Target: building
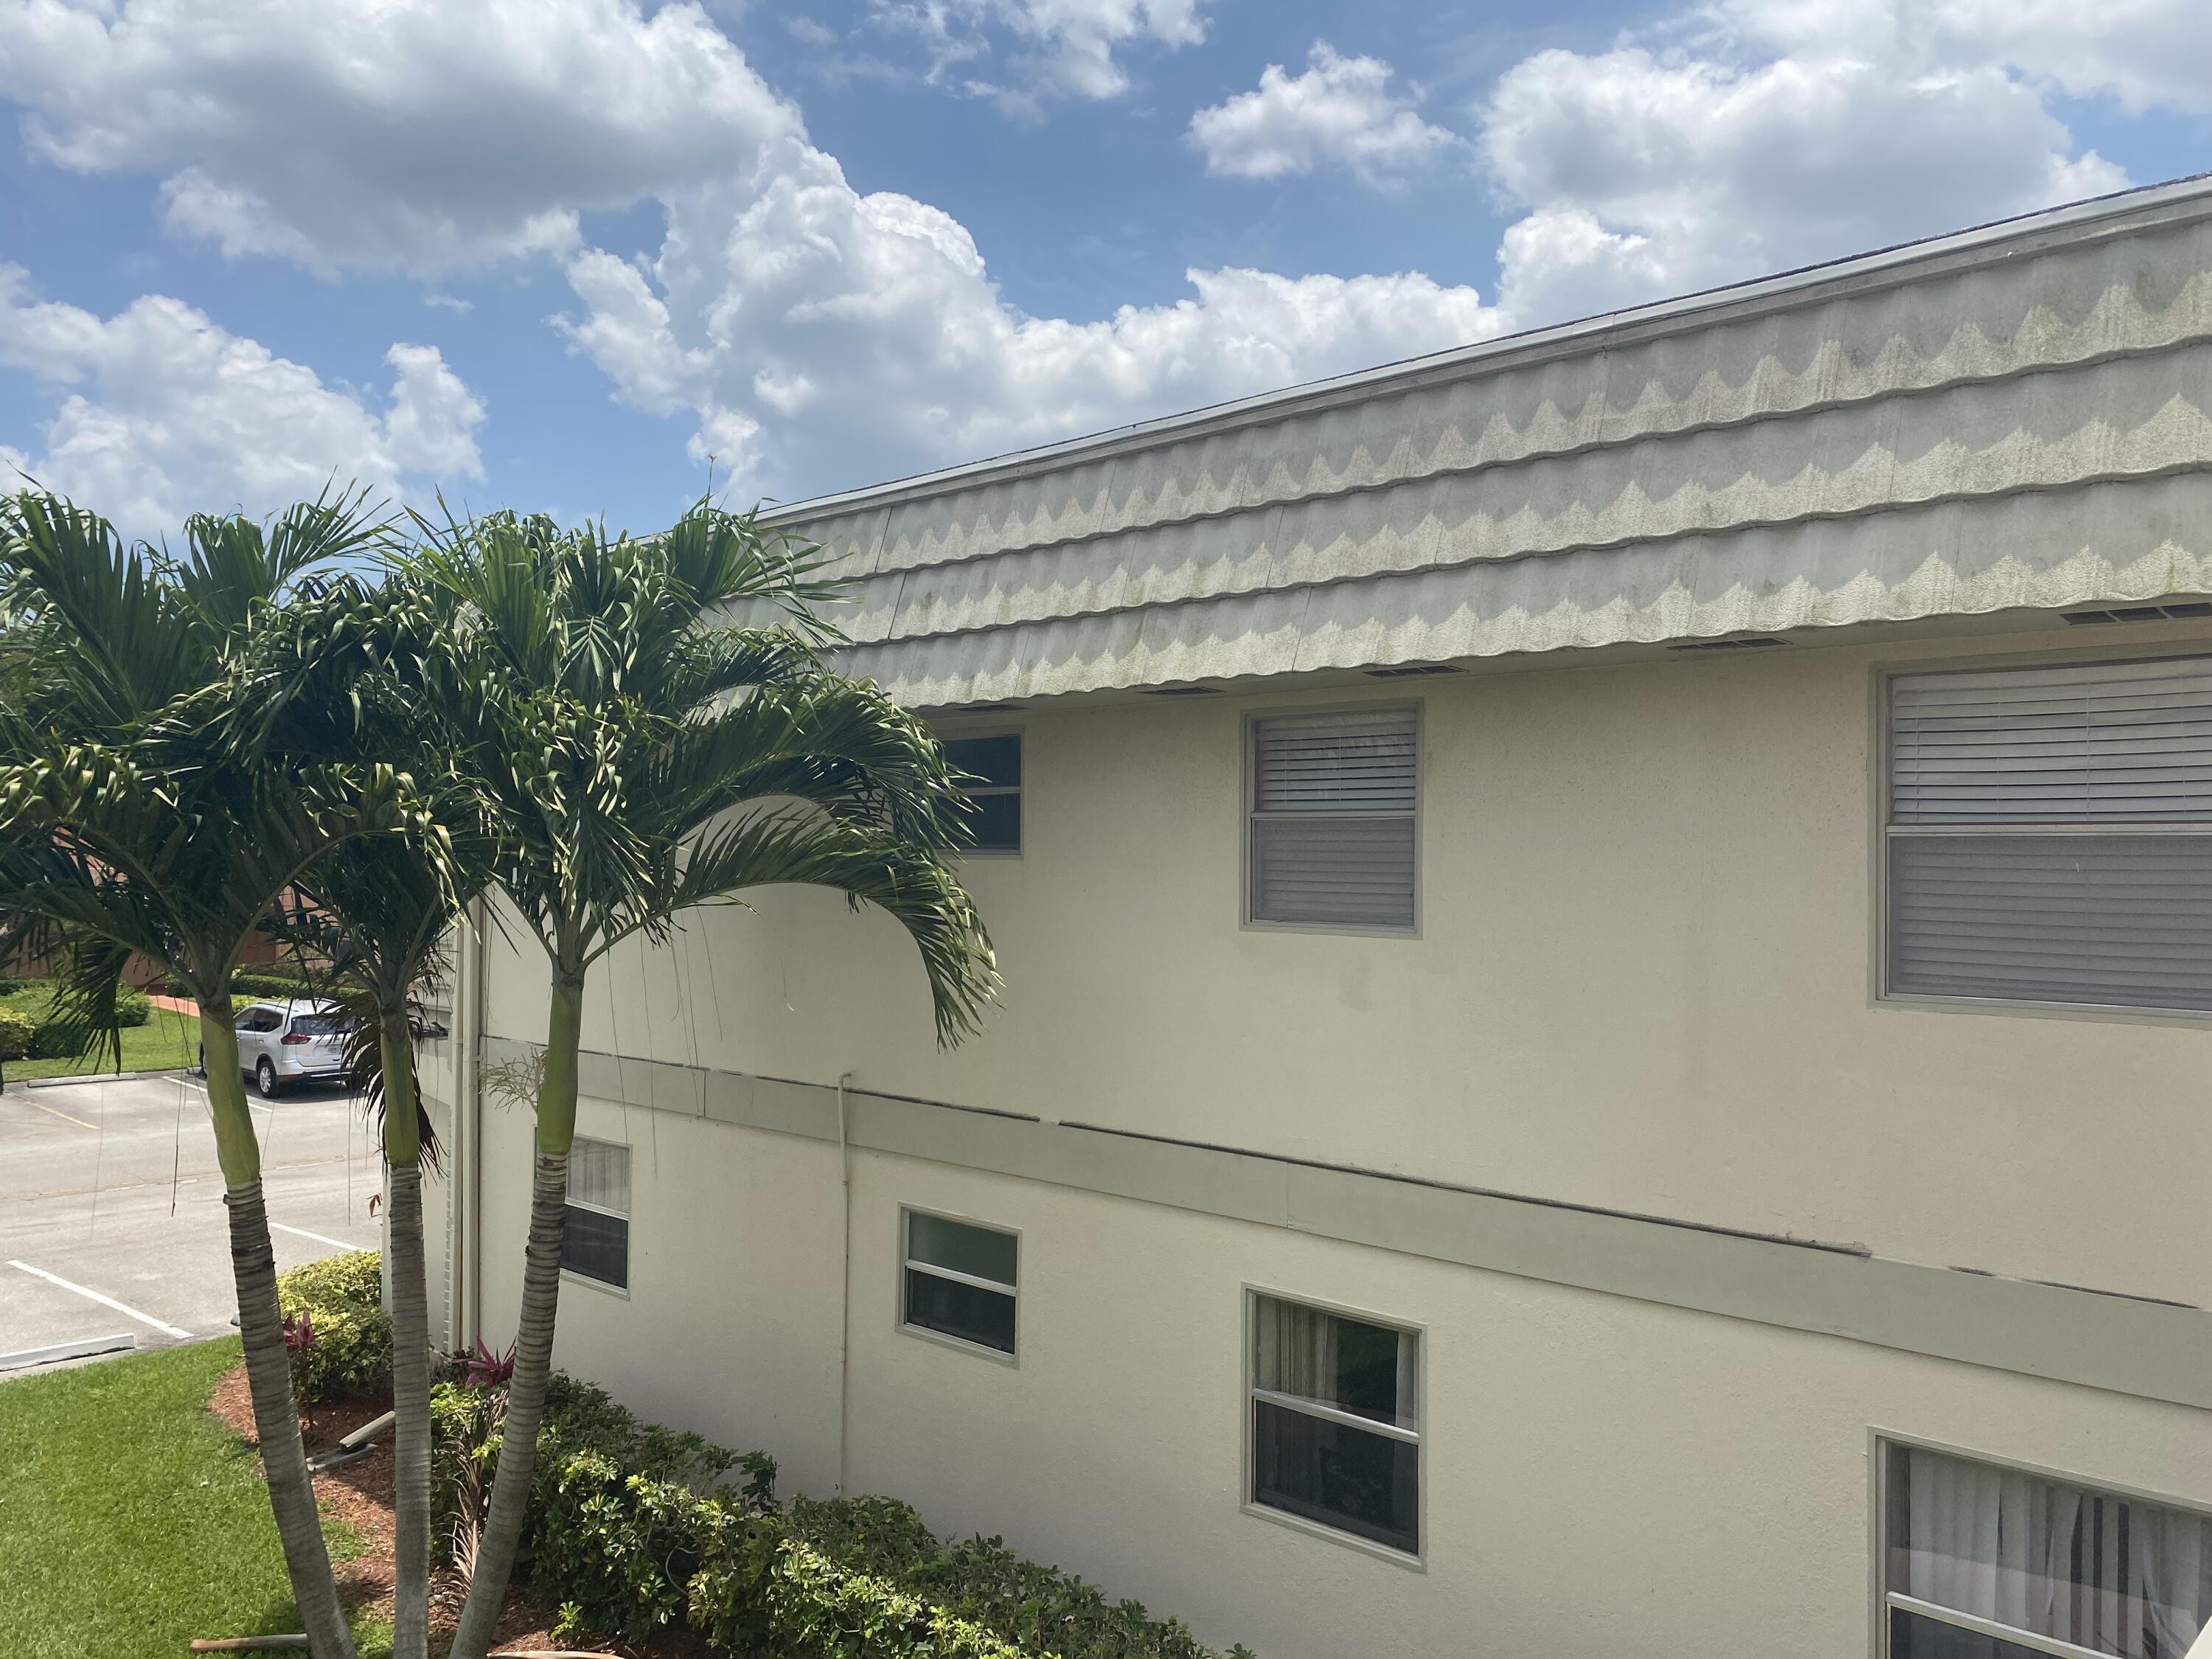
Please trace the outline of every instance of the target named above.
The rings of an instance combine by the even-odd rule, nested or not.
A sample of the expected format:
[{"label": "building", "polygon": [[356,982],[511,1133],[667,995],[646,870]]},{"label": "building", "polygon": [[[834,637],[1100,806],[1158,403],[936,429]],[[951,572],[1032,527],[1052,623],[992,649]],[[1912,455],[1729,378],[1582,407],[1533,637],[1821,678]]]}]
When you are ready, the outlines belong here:
[{"label": "building", "polygon": [[[777,1455],[791,1486],[902,1494],[942,1531],[983,1530],[1273,1659],[1395,1654],[2180,1657],[2212,1613],[2212,184],[2192,180],[792,508],[859,582],[850,662],[931,715],[987,789],[991,841],[966,864],[1009,984],[981,1039],[938,1053],[921,973],[892,924],[801,890],[700,918],[675,946],[632,952],[594,981],[557,1359],[654,1416]],[[496,950],[472,954],[431,1081],[458,1157],[433,1218],[450,1334],[504,1340],[519,1291],[530,1122],[481,1087],[543,1030],[542,972]]]}]

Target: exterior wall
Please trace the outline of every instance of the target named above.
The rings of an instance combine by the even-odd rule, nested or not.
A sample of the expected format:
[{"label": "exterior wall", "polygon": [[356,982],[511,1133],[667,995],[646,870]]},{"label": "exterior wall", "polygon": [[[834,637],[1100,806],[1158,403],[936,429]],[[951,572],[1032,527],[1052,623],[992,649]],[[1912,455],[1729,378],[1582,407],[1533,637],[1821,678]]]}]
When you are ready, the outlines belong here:
[{"label": "exterior wall", "polygon": [[[1824,1659],[1866,1651],[1870,1621],[1869,1447],[1875,1429],[2066,1470],[2089,1480],[2212,1499],[2212,1414],[917,1159],[861,1152],[854,1157],[849,1488],[904,1496],[942,1533],[984,1532],[1191,1621],[1208,1643],[1248,1642],[1267,1659],[1465,1650],[1569,1659],[1627,1652]],[[841,1224],[835,1148],[788,1136],[588,1101],[582,1132],[633,1144],[633,1288],[629,1299],[566,1284],[556,1358],[650,1414],[780,1456],[787,1490],[828,1491],[836,1479]],[[1242,1510],[1242,1294],[1247,1285],[1359,1309],[1424,1328],[1425,1560],[1413,1567]],[[904,1203],[1021,1230],[1019,1363],[1001,1364],[897,1329],[898,1210]],[[517,1114],[490,1115],[492,1237],[520,1237],[528,1127]],[[487,1304],[511,1327],[520,1252],[494,1252]]]},{"label": "exterior wall", "polygon": [[[787,1078],[1093,1124],[1760,1232],[1864,1244],[1879,1255],[2212,1304],[2212,1115],[2203,1109],[2209,1037],[2203,1022],[1896,1006],[1873,997],[1877,824],[1875,675],[1881,667],[2080,646],[2047,634],[1963,641],[1831,647],[1186,699],[1033,709],[995,718],[1024,732],[1024,853],[969,860],[966,874],[997,939],[1009,988],[980,1037],[950,1054],[934,1049],[919,966],[893,924],[823,895],[786,890],[697,917],[670,950],[626,952],[592,981],[586,1047]],[[1421,936],[1408,939],[1242,927],[1242,727],[1249,713],[1368,697],[1422,704]],[[535,956],[492,967],[491,1032],[542,1036]],[[2207,645],[2201,625],[2101,629],[2098,652]]]}]

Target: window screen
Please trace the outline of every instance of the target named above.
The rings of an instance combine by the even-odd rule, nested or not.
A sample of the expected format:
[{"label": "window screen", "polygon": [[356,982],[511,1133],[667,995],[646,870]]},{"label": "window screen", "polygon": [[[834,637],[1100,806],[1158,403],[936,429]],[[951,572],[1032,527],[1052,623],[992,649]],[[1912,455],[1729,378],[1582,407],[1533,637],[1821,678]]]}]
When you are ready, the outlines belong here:
[{"label": "window screen", "polygon": [[906,1324],[1007,1353],[1016,1352],[1018,1239],[1012,1233],[915,1212],[906,1212],[903,1293]]},{"label": "window screen", "polygon": [[1249,1460],[1252,1501],[1407,1552],[1419,1553],[1419,1421],[1416,1384],[1419,1337],[1415,1334],[1263,1295],[1253,1295]]},{"label": "window screen", "polygon": [[2055,1653],[2117,1656],[2118,1659],[2183,1659],[2212,1620],[2212,1518],[2033,1474],[1993,1467],[1935,1451],[1892,1444],[1887,1452],[1885,1570],[1887,1659],[2008,1659]]},{"label": "window screen", "polygon": [[957,771],[969,775],[963,787],[974,808],[969,821],[975,850],[1018,852],[1021,847],[1022,813],[1021,809],[1022,751],[1019,734],[950,739],[943,744],[948,763]]},{"label": "window screen", "polygon": [[578,1138],[573,1143],[569,1163],[562,1264],[564,1270],[618,1288],[628,1287],[628,1251],[630,1204],[629,1152],[628,1146]]},{"label": "window screen", "polygon": [[1905,994],[2184,1010],[2212,1010],[2212,659],[2203,658],[1905,676],[1890,685],[1887,988]]},{"label": "window screen", "polygon": [[1250,916],[1255,921],[1409,929],[1414,926],[1417,716],[1412,708],[1270,718],[1253,722],[1253,794],[1249,820]]}]

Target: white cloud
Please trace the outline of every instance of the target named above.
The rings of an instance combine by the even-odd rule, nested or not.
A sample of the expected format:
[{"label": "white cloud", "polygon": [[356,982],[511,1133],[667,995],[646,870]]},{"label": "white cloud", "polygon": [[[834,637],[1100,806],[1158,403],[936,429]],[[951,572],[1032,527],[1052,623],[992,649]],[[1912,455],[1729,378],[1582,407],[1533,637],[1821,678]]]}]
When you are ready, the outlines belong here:
[{"label": "white cloud", "polygon": [[648,15],[632,0],[0,0],[0,74],[34,155],[77,172],[157,176],[169,225],[235,254],[265,253],[321,268],[393,268],[426,274],[575,246],[580,210],[627,207],[666,189],[749,168],[766,141],[801,130],[796,109],[769,89],[697,3],[666,4]]},{"label": "white cloud", "polygon": [[1887,58],[1997,64],[2077,95],[2108,95],[2133,112],[2154,106],[2204,112],[2212,105],[2212,7],[2198,0],[1719,0],[1715,14],[1732,27],[1793,49],[1826,47]]},{"label": "white cloud", "polygon": [[61,404],[44,431],[42,454],[0,448],[0,465],[95,507],[131,532],[173,529],[187,512],[240,507],[257,514],[317,494],[335,477],[396,497],[410,481],[481,477],[482,463],[473,435],[485,409],[432,347],[395,343],[384,359],[394,377],[383,403],[323,382],[313,370],[220,328],[202,313],[174,299],[148,295],[107,319],[78,307],[38,299],[21,268],[0,264],[0,366],[26,372],[62,393]]},{"label": "white cloud", "polygon": [[1508,232],[1501,253],[1501,301],[1518,322],[1552,321],[1860,251],[2122,187],[2125,175],[2093,152],[2076,154],[2069,131],[2046,108],[2041,90],[1996,64],[1932,53],[1824,0],[1745,0],[1737,12],[1708,14],[1743,31],[1710,43],[1705,54],[1626,46],[1594,56],[1552,49],[1532,55],[1504,75],[1481,110],[1480,156],[1498,188],[1533,211]]},{"label": "white cloud", "polygon": [[1370,182],[1386,182],[1426,165],[1461,144],[1455,134],[1425,121],[1416,112],[1417,96],[1390,89],[1391,66],[1370,56],[1346,58],[1324,40],[1310,48],[1308,70],[1293,77],[1279,64],[1267,65],[1255,88],[1194,112],[1187,134],[1188,142],[1203,155],[1208,173],[1258,179],[1309,173],[1324,166],[1339,166]]},{"label": "white cloud", "polygon": [[761,187],[698,190],[670,201],[668,239],[655,261],[635,265],[593,249],[571,261],[569,279],[585,310],[562,325],[572,342],[610,375],[623,399],[653,412],[690,411],[701,423],[694,451],[734,469],[740,491],[849,484],[1125,422],[1471,341],[1497,331],[1499,319],[1470,288],[1441,286],[1423,275],[1287,277],[1246,270],[1192,270],[1190,297],[1086,323],[1026,316],[1003,301],[968,232],[945,213],[902,195],[854,191],[833,158],[795,142],[786,146]]},{"label": "white cloud", "polygon": [[[1015,113],[1034,113],[1045,96],[1073,96],[1097,100],[1117,97],[1129,89],[1130,78],[1117,53],[1136,44],[1175,48],[1198,44],[1206,36],[1201,0],[871,0],[871,15],[880,26],[921,37],[930,58],[927,79],[973,94],[993,96]],[[1004,43],[1015,78],[1010,84],[963,70],[993,56]]]}]

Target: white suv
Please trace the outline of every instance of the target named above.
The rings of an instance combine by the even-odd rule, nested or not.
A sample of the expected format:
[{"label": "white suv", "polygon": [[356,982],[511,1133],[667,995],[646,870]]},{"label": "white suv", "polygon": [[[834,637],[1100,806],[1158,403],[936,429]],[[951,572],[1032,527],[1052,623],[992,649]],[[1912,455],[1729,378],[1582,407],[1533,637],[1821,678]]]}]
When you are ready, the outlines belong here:
[{"label": "white suv", "polygon": [[343,1079],[347,1031],[345,1017],[335,1001],[300,1000],[285,1002],[256,1002],[237,1015],[235,1027],[241,1071],[252,1078],[261,1096],[273,1098],[290,1084],[304,1081],[335,1082]]}]

